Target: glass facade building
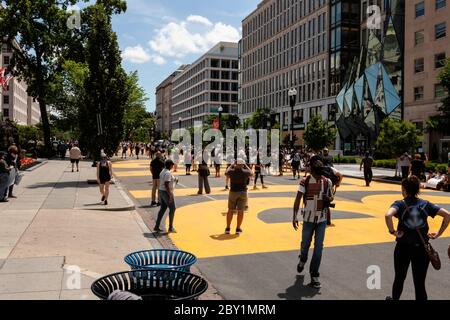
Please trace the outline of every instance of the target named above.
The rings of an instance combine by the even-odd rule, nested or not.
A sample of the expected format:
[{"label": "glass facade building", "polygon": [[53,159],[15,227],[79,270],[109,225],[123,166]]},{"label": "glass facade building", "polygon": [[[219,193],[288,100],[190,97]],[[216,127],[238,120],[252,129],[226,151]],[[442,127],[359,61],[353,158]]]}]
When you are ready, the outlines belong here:
[{"label": "glass facade building", "polygon": [[364,16],[371,5],[377,5],[380,10],[374,10],[372,15],[367,19],[363,20],[361,26],[361,39],[362,43],[359,58],[354,61],[346,73],[346,81],[338,94],[336,99],[338,107],[337,125],[342,143],[341,148],[347,152],[362,152],[373,148],[379,132],[380,124],[387,116],[399,120],[403,118],[404,54],[405,4],[404,0],[386,0],[380,3],[382,1],[362,1],[363,14]]}]

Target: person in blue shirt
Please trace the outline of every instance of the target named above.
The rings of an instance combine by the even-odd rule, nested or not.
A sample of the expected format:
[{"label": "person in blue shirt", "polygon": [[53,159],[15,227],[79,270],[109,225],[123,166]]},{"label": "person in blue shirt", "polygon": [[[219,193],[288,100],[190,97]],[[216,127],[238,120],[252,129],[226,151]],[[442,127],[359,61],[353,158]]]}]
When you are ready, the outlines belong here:
[{"label": "person in blue shirt", "polygon": [[[386,215],[386,224],[390,234],[396,237],[397,244],[395,250],[394,257],[395,275],[392,296],[387,299],[399,300],[402,294],[404,284],[410,264],[412,265],[412,270],[416,296],[416,300],[428,300],[425,283],[430,260],[422,242],[421,236],[426,241],[437,239],[444,234],[450,222],[450,213],[446,210],[418,197],[420,190],[420,181],[418,177],[414,176],[408,178],[403,180],[402,185],[403,200],[399,200],[392,204]],[[434,218],[437,216],[441,216],[443,220],[440,230],[436,233],[429,233],[428,217]],[[394,217],[398,219],[398,226],[395,230],[393,220]]]}]

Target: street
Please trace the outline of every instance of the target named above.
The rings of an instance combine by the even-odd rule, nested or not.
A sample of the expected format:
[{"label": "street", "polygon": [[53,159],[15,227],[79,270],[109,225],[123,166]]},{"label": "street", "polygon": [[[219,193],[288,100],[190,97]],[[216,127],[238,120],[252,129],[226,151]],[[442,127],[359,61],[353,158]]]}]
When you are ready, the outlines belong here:
[{"label": "street", "polygon": [[[203,274],[225,299],[343,299],[369,299],[382,300],[390,294],[394,275],[393,264],[394,240],[385,228],[384,215],[391,204],[401,198],[400,185],[374,182],[370,188],[365,187],[363,180],[346,178],[337,193],[336,208],[333,212],[333,226],[327,229],[324,254],[321,269],[322,289],[316,290],[308,286],[310,280],[307,270],[300,276],[296,272],[301,231],[295,232],[292,227],[292,209],[298,182],[286,173],[284,177],[266,177],[268,190],[250,190],[249,210],[245,215],[243,235],[224,235],[228,193],[224,189],[226,179],[210,177],[211,195],[197,196],[197,175],[185,176],[182,166],[175,175],[180,179],[175,193],[177,208],[175,227],[179,233],[160,236],[161,240],[173,244],[178,248],[195,254],[199,259],[197,266]],[[148,160],[128,160],[114,163],[114,170],[117,178],[137,203],[138,210],[149,229],[153,230],[158,208],[150,208],[151,180]],[[440,271],[429,270],[427,285],[430,299],[450,299],[450,293],[447,289],[450,285],[449,269],[446,255],[450,234],[447,230],[443,238],[432,243],[441,254],[444,268]],[[450,199],[447,194],[425,189],[422,195],[425,199],[450,209]],[[374,266],[380,268],[381,288],[369,290],[367,282]],[[415,299],[412,279],[410,274],[405,284],[404,299]],[[437,231],[442,221],[438,218],[430,224],[431,231]]]}]

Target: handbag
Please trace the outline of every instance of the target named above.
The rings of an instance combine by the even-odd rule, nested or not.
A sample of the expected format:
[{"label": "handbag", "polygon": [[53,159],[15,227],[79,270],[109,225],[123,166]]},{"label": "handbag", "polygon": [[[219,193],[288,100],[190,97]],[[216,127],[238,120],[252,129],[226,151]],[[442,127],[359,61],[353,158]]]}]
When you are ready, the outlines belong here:
[{"label": "handbag", "polygon": [[[418,233],[425,250],[429,258],[430,262],[435,270],[440,270],[441,268],[441,263],[440,258],[438,253],[432,246],[429,242],[425,240],[422,234],[418,228],[416,228],[417,233]],[[405,210],[409,213],[409,208],[405,201],[403,201],[406,208]]]},{"label": "handbag", "polygon": [[17,172],[15,179],[15,183],[14,181],[15,185],[19,186],[18,185],[20,184],[23,177],[23,173]]},{"label": "handbag", "polygon": [[421,233],[419,229],[416,229],[424,246],[425,250],[427,253],[429,257],[430,261],[432,265],[435,270],[440,270],[441,268],[441,263],[439,255],[437,251],[433,248],[429,242],[426,242]]}]

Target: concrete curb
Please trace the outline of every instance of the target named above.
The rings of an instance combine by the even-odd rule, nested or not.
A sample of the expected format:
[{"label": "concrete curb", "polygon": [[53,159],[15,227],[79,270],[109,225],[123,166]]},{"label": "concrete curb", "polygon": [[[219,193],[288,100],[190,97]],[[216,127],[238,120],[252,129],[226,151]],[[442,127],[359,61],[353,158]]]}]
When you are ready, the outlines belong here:
[{"label": "concrete curb", "polygon": [[24,172],[32,172],[37,169],[48,163],[48,160],[44,160],[42,161],[38,164],[30,168],[25,170]]}]

